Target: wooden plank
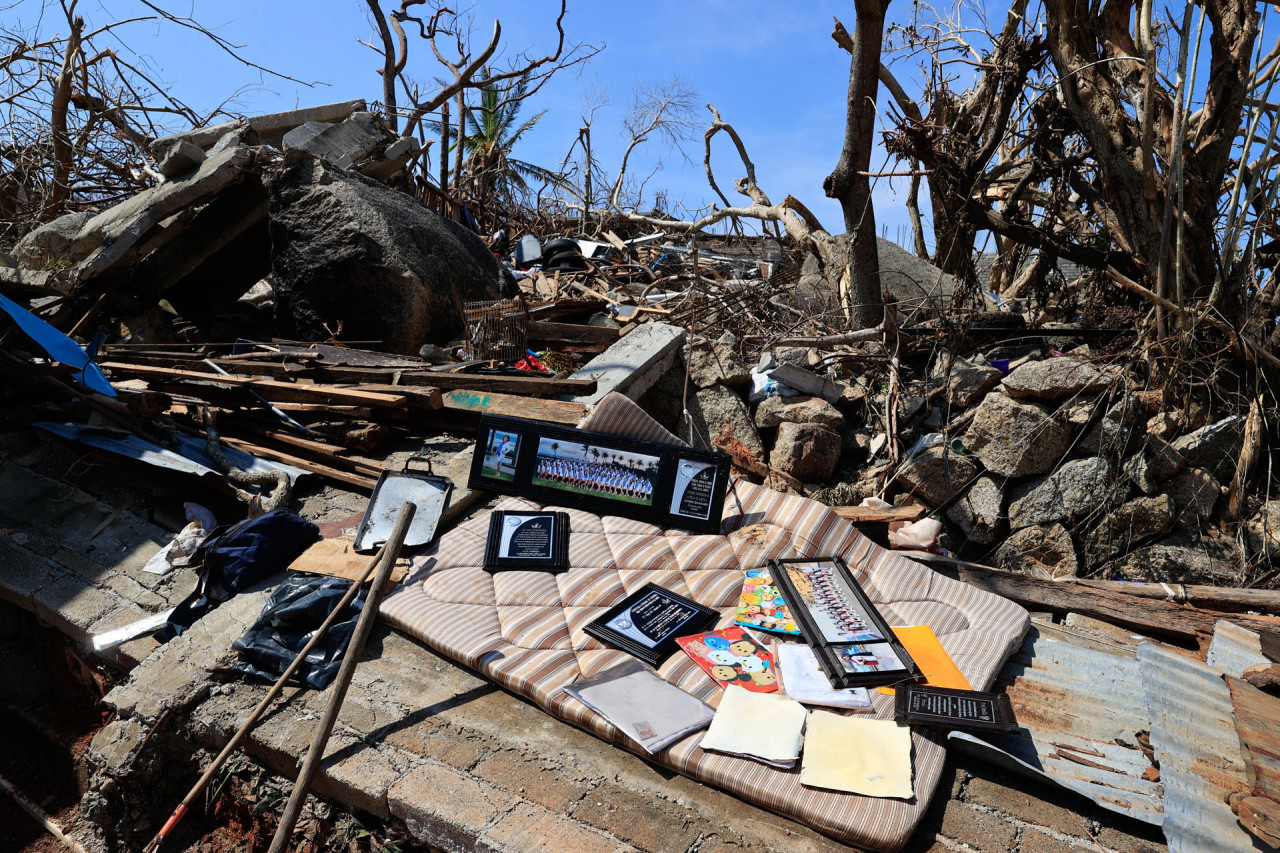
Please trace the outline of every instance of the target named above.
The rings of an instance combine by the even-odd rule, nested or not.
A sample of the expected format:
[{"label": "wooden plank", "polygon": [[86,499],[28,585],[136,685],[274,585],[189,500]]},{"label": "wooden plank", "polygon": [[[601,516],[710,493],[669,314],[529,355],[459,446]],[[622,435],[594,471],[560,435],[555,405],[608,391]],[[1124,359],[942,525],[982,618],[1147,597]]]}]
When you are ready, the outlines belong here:
[{"label": "wooden plank", "polygon": [[290,376],[324,381],[336,384],[390,384],[415,387],[428,386],[442,391],[464,389],[529,395],[588,394],[596,389],[595,379],[558,379],[539,376],[499,376],[426,370],[326,365],[301,368],[279,364],[238,362],[218,364],[231,373],[270,376]]},{"label": "wooden plank", "polygon": [[241,432],[275,441],[276,443],[289,445],[316,453],[327,455],[346,455],[349,451],[342,446],[305,438],[296,434],[273,429],[267,429],[251,424],[236,424],[227,427],[222,431]]},{"label": "wooden plank", "polygon": [[[290,570],[355,580],[360,578],[369,565],[370,555],[356,553],[352,539],[321,539],[301,554],[290,566]],[[389,590],[406,576],[410,565],[410,558],[403,556],[398,558],[393,568],[385,590]]]},{"label": "wooden plank", "polygon": [[376,478],[342,470],[307,459],[270,448],[229,437],[222,437],[223,443],[252,455],[293,466],[359,488],[372,491],[376,484]]},{"label": "wooden plank", "polygon": [[577,402],[537,399],[505,394],[462,390],[453,390],[442,395],[444,409],[457,412],[511,416],[550,423],[576,426],[587,412],[587,407]]},{"label": "wooden plank", "polygon": [[901,551],[902,556],[920,561],[941,572],[971,585],[1035,608],[1079,613],[1152,635],[1173,637],[1185,641],[1197,641],[1199,636],[1211,635],[1217,620],[1224,619],[1265,636],[1273,635],[1280,626],[1274,617],[1219,613],[1159,600],[1138,597],[1069,582],[1045,580],[926,553]]},{"label": "wooden plank", "polygon": [[409,404],[409,408],[415,410],[438,410],[443,406],[441,390],[434,387],[363,383],[359,385],[335,387],[348,387],[354,390],[358,390],[404,396]]},{"label": "wooden plank", "polygon": [[918,520],[928,513],[927,508],[921,505],[912,505],[903,507],[881,507],[839,506],[831,508],[843,518],[855,523],[904,521],[911,522]]},{"label": "wooden plank", "polygon": [[177,369],[112,362],[105,362],[101,367],[112,372],[155,379],[168,385],[192,382],[224,387],[233,387],[250,389],[273,401],[280,399],[291,402],[326,402],[361,406],[402,408],[408,402],[403,394],[389,394],[319,385],[301,385],[265,379],[231,376]]},{"label": "wooden plank", "polygon": [[1118,581],[1081,580],[1078,584],[1144,598],[1151,598],[1189,604],[1205,609],[1227,612],[1252,611],[1275,615],[1280,614],[1280,591],[1193,585],[1149,583]]},{"label": "wooden plank", "polygon": [[527,334],[531,340],[551,342],[579,343],[590,342],[610,344],[616,342],[621,336],[623,330],[618,328],[546,321],[531,321],[526,324]]}]

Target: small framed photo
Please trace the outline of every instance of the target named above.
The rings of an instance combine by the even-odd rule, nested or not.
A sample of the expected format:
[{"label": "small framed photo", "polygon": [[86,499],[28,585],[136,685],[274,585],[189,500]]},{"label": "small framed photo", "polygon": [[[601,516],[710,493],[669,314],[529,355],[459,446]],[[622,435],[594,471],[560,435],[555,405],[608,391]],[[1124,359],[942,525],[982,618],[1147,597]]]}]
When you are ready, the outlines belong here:
[{"label": "small framed photo", "polygon": [[857,582],[845,563],[839,557],[775,560],[770,563],[771,573],[805,639],[809,643],[833,687],[840,689],[916,681],[922,677],[920,670]]},{"label": "small framed photo", "polygon": [[624,650],[652,666],[657,667],[678,648],[677,638],[700,633],[713,625],[719,618],[719,612],[649,582],[624,600],[585,626],[584,630],[589,636]]},{"label": "small framed photo", "polygon": [[728,455],[503,417],[482,416],[477,437],[468,486],[473,489],[518,495],[547,505],[570,506],[603,515],[619,515],[662,526],[688,529],[705,533],[719,532],[730,467]]},{"label": "small framed photo", "polygon": [[490,526],[486,547],[484,568],[491,570],[554,571],[568,569],[569,515],[559,511],[537,512],[493,511],[490,518]]}]

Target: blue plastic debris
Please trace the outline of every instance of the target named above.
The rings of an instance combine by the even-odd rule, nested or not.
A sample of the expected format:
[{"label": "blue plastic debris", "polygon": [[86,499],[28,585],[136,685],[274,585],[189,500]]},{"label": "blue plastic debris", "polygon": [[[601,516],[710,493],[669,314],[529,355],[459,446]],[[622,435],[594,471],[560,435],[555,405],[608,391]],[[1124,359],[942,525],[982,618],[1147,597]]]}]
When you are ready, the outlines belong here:
[{"label": "blue plastic debris", "polygon": [[78,380],[90,389],[101,394],[113,397],[118,395],[99,368],[80,345],[48,323],[0,293],[0,308],[8,314],[25,334],[41,347],[55,361],[72,366],[80,370]]}]

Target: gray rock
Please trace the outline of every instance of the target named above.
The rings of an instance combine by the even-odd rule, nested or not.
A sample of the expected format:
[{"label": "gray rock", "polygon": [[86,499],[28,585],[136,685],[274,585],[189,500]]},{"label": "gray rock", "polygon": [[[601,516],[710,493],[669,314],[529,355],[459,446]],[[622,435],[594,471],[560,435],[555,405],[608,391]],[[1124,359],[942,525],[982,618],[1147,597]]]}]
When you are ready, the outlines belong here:
[{"label": "gray rock", "polygon": [[80,211],[63,215],[29,232],[18,241],[14,249],[14,254],[19,264],[28,268],[34,268],[63,263],[77,263],[87,256],[92,247],[88,245],[76,247],[76,241],[81,229],[96,215],[90,211]]},{"label": "gray rock", "polygon": [[1068,357],[1062,356],[1025,364],[1014,370],[1003,380],[1002,384],[1007,393],[1016,398],[1023,399],[1054,400],[1084,392],[1102,391],[1115,381],[1093,366]]},{"label": "gray rock", "polygon": [[1211,518],[1218,500],[1221,496],[1221,486],[1217,479],[1208,471],[1202,468],[1189,468],[1163,484],[1163,488],[1173,501],[1179,518],[1184,523],[1194,523],[1199,519]]},{"label": "gray rock", "polygon": [[687,427],[681,426],[678,432],[680,437],[694,446],[714,449],[717,445],[716,440],[722,433],[734,438],[759,459],[763,460],[765,456],[764,445],[754,425],[746,403],[738,393],[722,385],[716,384],[689,394],[692,435]]},{"label": "gray rock", "polygon": [[192,172],[207,158],[204,150],[188,141],[181,141],[170,148],[158,165],[159,172],[167,179],[174,179]]},{"label": "gray rock", "polygon": [[770,456],[770,466],[805,482],[821,481],[830,477],[839,459],[842,445],[838,432],[817,424],[804,424],[784,423],[779,426],[777,439]]},{"label": "gray rock", "polygon": [[942,388],[945,382],[946,397],[954,407],[968,408],[975,404],[989,391],[1001,382],[1002,375],[999,370],[980,363],[957,357],[951,362],[949,376],[947,371],[948,357],[945,352],[940,354],[935,362],[933,371],[930,376],[930,385],[934,388]]},{"label": "gray rock", "polygon": [[995,480],[986,475],[977,480],[964,496],[959,499],[947,512],[948,517],[963,530],[968,540],[983,545],[990,544],[996,540],[1003,520],[1003,492]]},{"label": "gray rock", "polygon": [[1135,427],[1139,420],[1140,408],[1137,398],[1132,395],[1125,395],[1122,399],[1110,406],[1102,418],[1086,431],[1072,449],[1075,454],[1084,456],[1099,455],[1122,455],[1137,436]]},{"label": "gray rock", "polygon": [[1099,408],[1105,404],[1101,398],[1076,397],[1063,402],[1055,416],[1059,421],[1077,427],[1085,426],[1092,420]]},{"label": "gray rock", "polygon": [[756,407],[755,422],[758,427],[765,428],[775,427],[784,422],[797,423],[815,423],[835,429],[841,428],[845,422],[844,414],[820,397],[795,396],[797,397],[768,397]]},{"label": "gray rock", "polygon": [[1216,585],[1238,585],[1240,581],[1240,556],[1226,537],[1216,540],[1195,538],[1190,536],[1178,535],[1159,543],[1135,550],[1107,564],[1102,573],[1107,577],[1139,581],[1189,583]]},{"label": "gray rock", "polygon": [[693,348],[689,357],[689,370],[690,380],[699,387],[703,388],[718,383],[737,389],[745,389],[751,386],[751,374],[749,369],[736,354],[731,345],[717,343]]},{"label": "gray rock", "polygon": [[1251,555],[1273,560],[1280,555],[1280,500],[1273,500],[1265,503],[1256,515],[1251,518],[1245,526],[1245,536]]},{"label": "gray rock", "polygon": [[325,325],[334,330],[342,322],[344,338],[379,341],[395,352],[416,354],[424,343],[443,343],[461,334],[465,325],[457,307],[462,302],[498,299],[515,284],[476,235],[456,223],[442,218],[409,196],[356,174],[336,169],[304,151],[286,151],[282,165],[268,175],[273,276],[278,324],[284,337],[300,340],[326,340]]},{"label": "gray rock", "polygon": [[1175,503],[1167,494],[1157,497],[1141,497],[1123,504],[1107,516],[1088,538],[1087,552],[1091,564],[1097,564],[1130,550],[1133,544],[1165,532],[1172,526],[1175,518]]},{"label": "gray rock", "polygon": [[1049,476],[1037,480],[1021,488],[1009,508],[1010,528],[1015,531],[1034,524],[1081,519],[1092,513],[1103,511],[1113,488],[1108,462],[1098,456],[1088,459],[1068,461]]},{"label": "gray rock", "polygon": [[944,447],[931,447],[914,455],[899,468],[895,479],[909,492],[919,496],[934,507],[939,506],[947,501],[976,477],[979,472],[977,466],[965,455],[948,452],[944,455]]},{"label": "gray rock", "polygon": [[996,391],[987,395],[976,410],[971,424],[963,439],[964,447],[976,456],[992,472],[1009,478],[1044,473],[1050,470],[1067,450],[1071,437],[1069,431],[1034,404],[1013,400]]},{"label": "gray rock", "polygon": [[1148,433],[1143,448],[1132,455],[1125,463],[1123,467],[1124,472],[1144,494],[1155,495],[1161,491],[1161,483],[1181,472],[1186,466],[1185,460],[1166,442]]},{"label": "gray rock", "polygon": [[1075,577],[1078,571],[1078,561],[1070,535],[1060,523],[1034,525],[1015,532],[1000,546],[995,555],[996,564],[1001,568],[1037,577],[1048,578]]},{"label": "gray rock", "polygon": [[1171,442],[1173,448],[1179,452],[1191,467],[1205,468],[1220,481],[1227,481],[1233,478],[1243,442],[1245,416],[1232,416],[1196,430]]}]

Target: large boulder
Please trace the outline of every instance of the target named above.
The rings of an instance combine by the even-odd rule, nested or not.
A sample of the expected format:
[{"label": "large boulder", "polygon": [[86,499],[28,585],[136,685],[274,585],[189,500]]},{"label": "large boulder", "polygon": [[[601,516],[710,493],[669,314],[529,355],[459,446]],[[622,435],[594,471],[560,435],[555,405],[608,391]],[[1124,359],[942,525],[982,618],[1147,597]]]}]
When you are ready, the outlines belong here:
[{"label": "large boulder", "polygon": [[987,395],[976,410],[971,424],[963,439],[964,447],[976,456],[991,472],[1008,477],[1018,477],[1048,472],[1067,450],[1071,436],[1070,431],[1034,404],[1014,400],[996,391]]},{"label": "large boulder", "polygon": [[1163,484],[1163,489],[1173,501],[1179,518],[1185,524],[1197,524],[1198,520],[1211,518],[1222,491],[1220,483],[1210,472],[1202,468],[1188,468]]},{"label": "large boulder", "polygon": [[832,475],[840,456],[842,444],[839,432],[817,424],[782,423],[779,427],[775,445],[770,455],[770,466],[804,482],[817,482],[825,480]]},{"label": "large boulder", "polygon": [[1003,515],[1003,491],[994,479],[988,476],[982,476],[947,512],[947,516],[963,530],[968,540],[984,545],[993,543],[997,538]]},{"label": "large boulder", "polygon": [[944,453],[944,448],[935,446],[918,452],[904,463],[897,472],[896,479],[905,489],[918,496],[934,507],[940,506],[971,482],[978,473],[978,467],[966,456],[949,452]]},{"label": "large boulder", "polygon": [[1115,382],[1115,378],[1107,375],[1093,366],[1064,356],[1024,364],[1011,372],[1002,382],[1004,389],[1010,396],[1021,399],[1054,400],[1085,392],[1101,391]]},{"label": "large boulder", "polygon": [[717,440],[722,434],[732,436],[756,457],[763,460],[765,453],[764,445],[754,425],[747,405],[738,393],[720,384],[716,384],[698,389],[688,395],[690,419],[688,427],[680,420],[678,431],[680,437],[694,446],[712,448],[717,447]]},{"label": "large boulder", "polygon": [[792,397],[771,396],[762,401],[758,406],[755,415],[755,424],[761,428],[775,427],[785,422],[796,423],[815,423],[835,429],[845,426],[845,417],[836,407],[821,398],[801,395]]},{"label": "large boulder", "polygon": [[1033,576],[1045,578],[1075,577],[1078,570],[1078,561],[1070,535],[1066,529],[1059,523],[1033,525],[1016,532],[1006,539],[995,554],[996,564],[1002,568]]},{"label": "large boulder", "polygon": [[1119,554],[1127,552],[1134,544],[1167,531],[1173,524],[1175,517],[1175,503],[1167,494],[1156,497],[1141,497],[1123,504],[1110,513],[1089,536],[1087,550],[1091,564],[1101,563]]},{"label": "large boulder", "polygon": [[1113,487],[1109,464],[1104,458],[1095,457],[1066,462],[1052,474],[1023,486],[1009,506],[1010,528],[1015,531],[1034,524],[1078,520],[1092,513],[1104,511]]},{"label": "large boulder", "polygon": [[278,326],[284,336],[302,340],[325,340],[341,323],[345,339],[380,341],[388,350],[415,355],[424,343],[444,343],[463,334],[465,324],[459,309],[464,302],[500,299],[514,290],[514,281],[474,233],[428,209],[413,198],[360,175],[335,168],[303,150],[286,152],[282,164],[265,176],[269,194],[271,258]]},{"label": "large boulder", "polygon": [[1171,441],[1171,446],[1185,458],[1189,466],[1207,469],[1219,481],[1228,482],[1234,475],[1243,443],[1245,416],[1231,416]]},{"label": "large boulder", "polygon": [[953,407],[968,408],[975,404],[989,391],[1001,382],[1002,374],[998,369],[976,362],[957,357],[949,360],[945,351],[936,360],[930,378],[931,387],[941,389],[945,387],[946,397]]}]

